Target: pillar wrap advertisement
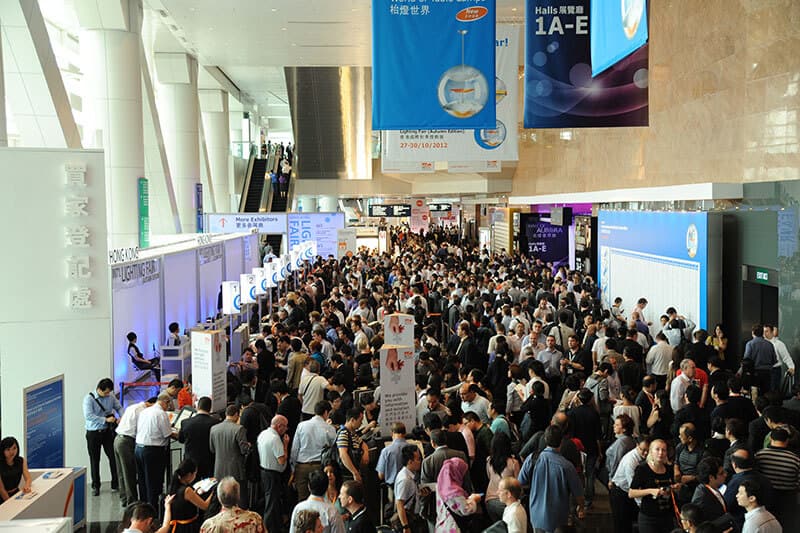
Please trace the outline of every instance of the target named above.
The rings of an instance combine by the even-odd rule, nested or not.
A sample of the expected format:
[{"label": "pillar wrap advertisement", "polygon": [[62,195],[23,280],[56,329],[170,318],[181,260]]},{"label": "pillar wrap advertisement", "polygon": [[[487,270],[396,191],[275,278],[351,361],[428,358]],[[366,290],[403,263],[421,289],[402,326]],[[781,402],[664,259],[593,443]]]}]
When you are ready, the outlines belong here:
[{"label": "pillar wrap advertisement", "polygon": [[[606,69],[593,77],[591,33],[593,29],[589,0],[526,0],[526,28],[524,118],[524,128],[562,128],[648,126],[648,45],[644,44],[630,54],[611,65],[606,65],[611,58],[619,56],[621,48],[616,40],[608,43],[614,47],[595,53]],[[638,25],[634,38],[641,39],[640,34],[646,30],[645,10],[641,8],[641,19],[634,24],[630,18],[640,10],[624,10],[625,6],[640,0],[621,0],[624,9],[620,9],[620,2],[614,2],[617,24]],[[591,11],[604,13],[597,30],[604,31],[612,12],[610,8]],[[603,39],[595,39],[598,46],[604,44]]]},{"label": "pillar wrap advertisement", "polygon": [[495,164],[484,169],[458,170],[470,172],[485,172],[500,171],[499,161],[518,161],[518,85],[520,25],[497,24],[494,46],[496,59],[496,72],[494,98],[497,118],[495,127],[486,129],[434,130],[394,130],[382,132],[382,160],[394,162],[414,162],[447,161],[451,167],[453,162],[491,161]]},{"label": "pillar wrap advertisement", "polygon": [[372,0],[373,63],[372,72],[372,130],[496,128],[496,113],[493,103],[495,71],[495,54],[485,52],[491,50],[495,42],[495,0],[444,0],[436,1]]}]

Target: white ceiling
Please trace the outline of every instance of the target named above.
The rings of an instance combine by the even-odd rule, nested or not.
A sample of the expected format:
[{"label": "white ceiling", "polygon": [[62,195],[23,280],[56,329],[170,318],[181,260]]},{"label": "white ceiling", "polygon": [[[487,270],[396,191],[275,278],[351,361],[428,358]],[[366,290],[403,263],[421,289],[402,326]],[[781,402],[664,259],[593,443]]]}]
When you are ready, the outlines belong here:
[{"label": "white ceiling", "polygon": [[[270,118],[283,119],[289,116],[283,66],[371,66],[371,0],[230,0],[224,3],[217,0],[149,0],[145,3],[164,23],[161,30],[156,30],[155,49],[182,47],[197,56],[201,65],[219,67],[244,94],[258,105],[260,113]],[[522,23],[524,15],[524,0],[497,0],[498,21]]]}]

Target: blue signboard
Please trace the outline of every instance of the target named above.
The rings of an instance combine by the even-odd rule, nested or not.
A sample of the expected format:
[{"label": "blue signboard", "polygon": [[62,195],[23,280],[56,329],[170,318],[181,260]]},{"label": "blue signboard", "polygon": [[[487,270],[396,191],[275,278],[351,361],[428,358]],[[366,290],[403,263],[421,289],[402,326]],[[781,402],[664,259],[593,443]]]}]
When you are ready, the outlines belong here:
[{"label": "blue signboard", "polygon": [[337,257],[338,249],[338,242],[337,229],[344,229],[344,213],[288,213],[288,249],[307,241],[317,241],[317,255],[327,259],[329,255]]},{"label": "blue signboard", "polygon": [[648,31],[646,9],[646,0],[621,0],[621,2],[591,2],[590,19],[592,23],[590,35],[592,75],[595,76],[611,67],[644,45],[648,39]]},{"label": "blue signboard", "polygon": [[25,388],[23,392],[23,402],[25,414],[25,457],[30,468],[63,468],[65,463],[64,450],[64,389],[63,374],[48,380]]},{"label": "blue signboard", "polygon": [[623,297],[623,306],[631,311],[638,298],[644,297],[649,301],[647,319],[655,323],[668,307],[674,307],[701,327],[705,327],[707,315],[708,255],[709,242],[707,213],[684,212],[610,211],[601,210],[598,215],[598,250],[599,280],[603,301],[609,305],[616,296]]},{"label": "blue signboard", "polygon": [[[526,0],[526,26],[524,128],[563,128],[586,127],[648,126],[648,46],[644,45],[600,74],[593,77],[592,49],[589,34],[594,35],[594,20],[590,16],[590,0]],[[642,20],[638,22],[637,31],[634,37],[638,40],[647,28],[642,8]],[[610,48],[608,53],[599,53],[606,64],[612,55],[619,56],[619,48]],[[613,4],[620,10],[620,2],[591,2],[591,4]],[[623,6],[639,0],[621,0]],[[634,14],[629,10],[629,18]]]},{"label": "blue signboard", "polygon": [[461,0],[457,2],[399,2],[395,0],[372,0],[373,63],[372,72],[373,92],[372,130],[496,128],[495,28],[495,0]]},{"label": "blue signboard", "polygon": [[203,233],[203,187],[201,183],[197,183],[195,186],[195,197],[194,204],[195,202],[196,220],[196,233]]}]

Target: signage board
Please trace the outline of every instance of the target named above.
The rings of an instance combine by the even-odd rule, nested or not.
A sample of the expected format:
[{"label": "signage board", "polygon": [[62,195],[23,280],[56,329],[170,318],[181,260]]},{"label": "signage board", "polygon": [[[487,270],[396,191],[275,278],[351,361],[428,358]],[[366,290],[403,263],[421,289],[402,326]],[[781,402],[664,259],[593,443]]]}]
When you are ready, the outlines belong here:
[{"label": "signage board", "polygon": [[139,248],[148,248],[150,243],[150,227],[149,204],[149,184],[147,179],[142,177],[138,179],[137,187],[138,195],[138,228]]},{"label": "signage board", "polygon": [[240,285],[239,281],[224,281],[222,284],[222,313],[228,315],[240,314],[241,310],[241,305],[242,303],[240,291]]},{"label": "signage board", "polygon": [[375,217],[408,217],[411,213],[411,208],[410,204],[371,204],[368,211],[370,216]]},{"label": "signage board", "polygon": [[63,468],[65,464],[64,411],[64,378],[63,374],[47,380],[27,387],[23,390],[24,422],[24,450],[20,450],[20,455],[25,455],[29,468]]},{"label": "signage board", "polygon": [[193,331],[191,332],[192,370],[192,379],[193,391],[198,397],[207,396],[212,400],[212,411],[220,411],[225,409],[227,400],[226,393],[227,386],[226,375],[227,369],[225,339],[224,332],[220,330],[204,331]]},{"label": "signage board", "polygon": [[448,203],[428,203],[428,208],[430,212],[448,212],[452,210],[452,204]]},{"label": "signage board", "polygon": [[307,241],[315,241],[317,248],[317,254],[325,259],[329,256],[336,257],[338,245],[337,230],[345,227],[344,213],[337,212],[333,213],[288,213],[288,249]]},{"label": "signage board", "polygon": [[206,215],[206,231],[209,233],[238,233],[252,231],[265,234],[282,234],[286,233],[287,227],[287,213],[215,213]]}]

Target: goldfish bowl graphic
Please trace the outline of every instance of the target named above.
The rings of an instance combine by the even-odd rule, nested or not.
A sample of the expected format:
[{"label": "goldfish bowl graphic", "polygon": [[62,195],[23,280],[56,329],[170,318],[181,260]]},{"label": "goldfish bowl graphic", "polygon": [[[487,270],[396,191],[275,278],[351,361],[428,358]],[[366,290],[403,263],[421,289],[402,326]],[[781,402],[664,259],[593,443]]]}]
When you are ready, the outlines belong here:
[{"label": "goldfish bowl graphic", "polygon": [[468,65],[459,65],[450,68],[442,76],[438,85],[438,97],[440,105],[444,111],[453,116],[462,119],[471,117],[482,111],[487,102],[489,93],[487,78],[477,69]]},{"label": "goldfish bowl graphic", "polygon": [[496,120],[496,128],[475,130],[474,136],[477,144],[483,148],[489,150],[498,148],[503,143],[506,138],[507,132],[506,126],[500,120]]},{"label": "goldfish bowl graphic", "polygon": [[622,25],[624,33],[629,40],[633,38],[637,32],[644,12],[644,4],[645,0],[621,0],[621,9]]},{"label": "goldfish bowl graphic", "polygon": [[688,256],[692,258],[696,256],[698,249],[698,230],[694,224],[690,224],[687,230],[686,237],[686,244]]},{"label": "goldfish bowl graphic", "polygon": [[508,95],[508,90],[505,82],[498,77],[496,80],[495,103],[497,104],[501,102],[504,98],[504,97]]}]

